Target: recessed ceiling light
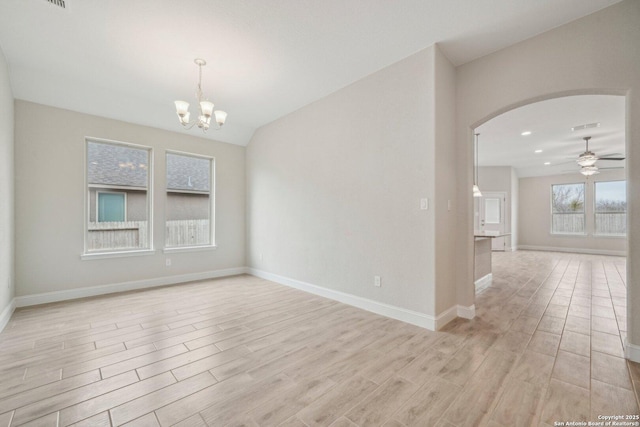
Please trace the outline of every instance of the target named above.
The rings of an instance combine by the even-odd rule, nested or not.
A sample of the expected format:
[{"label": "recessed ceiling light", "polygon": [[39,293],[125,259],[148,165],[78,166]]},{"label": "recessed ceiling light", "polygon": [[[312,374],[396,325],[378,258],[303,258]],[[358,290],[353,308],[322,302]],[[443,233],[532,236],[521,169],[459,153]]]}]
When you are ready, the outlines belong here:
[{"label": "recessed ceiling light", "polygon": [[544,165],[548,166],[552,163],[549,162],[545,162]]},{"label": "recessed ceiling light", "polygon": [[533,152],[535,153],[542,153],[543,151],[544,150],[538,149]]},{"label": "recessed ceiling light", "polygon": [[526,136],[531,135],[532,132],[530,131],[525,131],[521,133],[522,136]]}]

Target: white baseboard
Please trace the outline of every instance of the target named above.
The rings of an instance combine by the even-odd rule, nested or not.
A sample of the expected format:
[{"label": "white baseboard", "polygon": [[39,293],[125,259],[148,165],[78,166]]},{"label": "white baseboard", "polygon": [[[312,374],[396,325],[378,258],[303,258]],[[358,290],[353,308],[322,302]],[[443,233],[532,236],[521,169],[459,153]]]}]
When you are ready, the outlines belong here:
[{"label": "white baseboard", "polygon": [[457,308],[457,316],[466,319],[473,319],[475,316],[475,305],[472,305],[468,307],[463,307],[465,306],[458,305]]},{"label": "white baseboard", "polygon": [[436,330],[438,330],[445,326],[448,323],[458,317],[466,319],[473,319],[475,316],[475,304],[468,307],[458,305],[451,307],[436,317]]},{"label": "white baseboard", "polygon": [[618,256],[627,257],[627,251],[604,250],[583,248],[576,248],[554,247],[543,246],[527,245],[519,245],[517,250],[528,250],[539,251],[560,252],[575,253],[586,254],[599,255],[614,256]]},{"label": "white baseboard", "polygon": [[640,346],[628,343],[628,342],[625,338],[624,347],[625,358],[631,361],[635,362],[640,363]]},{"label": "white baseboard", "polygon": [[492,273],[490,273],[480,278],[474,282],[475,286],[483,286],[490,283],[492,280]]},{"label": "white baseboard", "polygon": [[9,322],[12,315],[15,310],[16,306],[16,300],[17,299],[13,298],[10,303],[6,306],[0,314],[0,332],[2,332]]},{"label": "white baseboard", "polygon": [[376,301],[315,285],[253,268],[248,268],[248,273],[258,277],[284,285],[346,304],[375,313],[434,331],[439,329],[457,316],[464,317],[470,315],[470,309],[472,308],[473,314],[470,318],[475,314],[475,307],[466,308],[468,307],[455,306],[447,310],[436,317],[411,310]]},{"label": "white baseboard", "polygon": [[202,280],[244,274],[248,271],[246,267],[234,268],[204,272],[162,277],[98,286],[73,289],[16,297],[15,302],[17,307],[22,307],[75,299],[114,293],[182,283],[192,281]]}]

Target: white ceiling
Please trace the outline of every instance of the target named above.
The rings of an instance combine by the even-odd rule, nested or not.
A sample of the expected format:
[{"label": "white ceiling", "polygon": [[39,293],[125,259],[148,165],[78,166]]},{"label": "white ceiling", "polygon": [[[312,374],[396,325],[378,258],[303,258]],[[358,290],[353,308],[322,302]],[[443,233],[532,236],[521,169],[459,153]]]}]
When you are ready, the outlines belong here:
[{"label": "white ceiling", "polygon": [[0,5],[0,45],[8,61],[14,97],[53,106],[180,132],[173,104],[174,99],[193,100],[198,71],[192,60],[198,56],[209,61],[203,72],[203,91],[218,107],[229,112],[227,124],[221,131],[210,131],[205,137],[243,145],[249,141],[255,129],[335,91],[369,74],[437,42],[455,65],[464,63],[611,5],[620,0],[183,0],[179,1],[155,0],[65,0],[68,8],[62,9],[43,0],[1,0]]},{"label": "white ceiling", "polygon": [[[588,148],[598,156],[618,154],[614,157],[624,157],[625,149],[625,97],[605,95],[580,95],[553,99],[527,105],[502,114],[478,127],[478,162],[480,166],[513,166],[519,177],[539,176],[568,173],[579,173],[580,168],[575,161],[585,150],[584,136],[592,136]],[[624,167],[626,162],[601,159],[597,163],[597,167]],[[575,131],[571,131],[571,127],[600,122],[600,127]],[[532,132],[527,136],[520,135],[526,131]],[[544,150],[536,154],[535,150]],[[543,165],[547,161],[551,165]]]}]

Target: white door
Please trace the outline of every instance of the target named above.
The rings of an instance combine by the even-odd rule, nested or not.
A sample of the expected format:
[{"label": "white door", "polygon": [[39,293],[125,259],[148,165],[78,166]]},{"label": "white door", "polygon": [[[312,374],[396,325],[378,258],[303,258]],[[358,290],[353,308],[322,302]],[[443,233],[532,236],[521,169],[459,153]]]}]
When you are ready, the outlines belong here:
[{"label": "white door", "polygon": [[[506,193],[502,192],[483,192],[483,196],[480,198],[479,211],[480,230],[488,233],[493,232],[497,234],[501,234],[505,232],[505,211]],[[492,251],[504,251],[506,248],[506,237],[492,238]]]}]

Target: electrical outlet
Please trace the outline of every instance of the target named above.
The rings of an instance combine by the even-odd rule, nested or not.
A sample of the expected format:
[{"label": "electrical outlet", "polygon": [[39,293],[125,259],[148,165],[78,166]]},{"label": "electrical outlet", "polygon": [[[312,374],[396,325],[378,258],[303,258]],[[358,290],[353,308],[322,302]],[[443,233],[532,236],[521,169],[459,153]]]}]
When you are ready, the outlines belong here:
[{"label": "electrical outlet", "polygon": [[374,286],[377,287],[381,287],[381,277],[379,276],[374,276]]},{"label": "electrical outlet", "polygon": [[166,267],[170,267],[172,264],[172,262],[170,258],[166,258],[165,263],[166,263]]},{"label": "electrical outlet", "polygon": [[420,201],[420,209],[423,210],[428,210],[429,201],[428,198],[422,198]]}]

